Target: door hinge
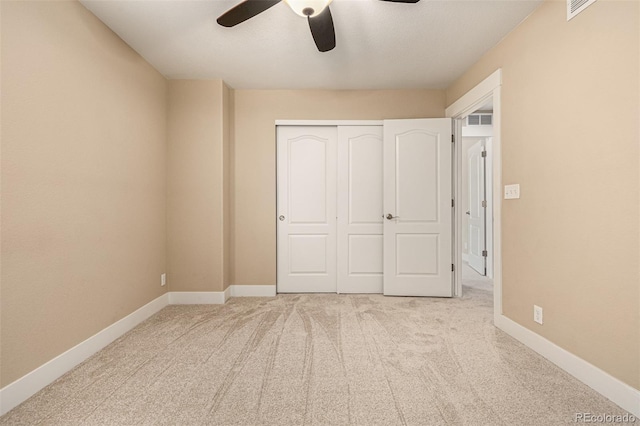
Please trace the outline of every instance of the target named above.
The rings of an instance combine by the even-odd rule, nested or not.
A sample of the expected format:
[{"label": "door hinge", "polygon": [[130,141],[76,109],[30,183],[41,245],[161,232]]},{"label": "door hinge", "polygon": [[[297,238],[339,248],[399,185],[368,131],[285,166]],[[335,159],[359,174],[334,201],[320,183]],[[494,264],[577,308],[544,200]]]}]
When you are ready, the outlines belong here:
[{"label": "door hinge", "polygon": [[452,134],[451,137],[451,142],[454,143],[455,143],[455,135]]},{"label": "door hinge", "polygon": [[487,257],[488,255],[488,254],[487,250],[483,250],[482,253],[482,257]]},{"label": "door hinge", "polygon": [[487,206],[486,200],[483,200],[482,203],[482,207],[484,208],[488,207]]},{"label": "door hinge", "polygon": [[482,157],[487,157],[487,151],[482,151]]},{"label": "door hinge", "polygon": [[452,199],[451,202],[451,207],[455,207],[454,199]]},{"label": "door hinge", "polygon": [[455,267],[454,264],[451,264],[451,270],[452,272],[455,271]]}]

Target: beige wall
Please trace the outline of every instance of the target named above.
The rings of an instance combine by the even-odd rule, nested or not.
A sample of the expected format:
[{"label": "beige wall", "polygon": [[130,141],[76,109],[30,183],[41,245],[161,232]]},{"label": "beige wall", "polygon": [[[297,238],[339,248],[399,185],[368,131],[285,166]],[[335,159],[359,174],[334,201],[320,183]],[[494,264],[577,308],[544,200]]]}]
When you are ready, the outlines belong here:
[{"label": "beige wall", "polygon": [[225,238],[225,201],[230,195],[224,176],[229,173],[224,161],[230,161],[229,151],[229,132],[224,129],[225,120],[229,120],[230,91],[221,80],[171,80],[169,86],[167,132],[168,157],[167,182],[168,284],[170,291],[221,291],[230,283],[225,283],[225,247],[230,244],[229,238]]},{"label": "beige wall", "polygon": [[165,128],[166,80],[89,12],[77,2],[1,1],[2,126],[1,133],[2,164],[1,283],[1,386],[5,386],[156,298],[166,290],[160,286],[160,274],[165,271]]},{"label": "beige wall", "polygon": [[430,90],[347,91],[294,90],[290,91],[248,90],[235,90],[234,133],[234,153],[233,256],[234,284],[245,285],[276,285],[276,279],[276,161],[275,119],[341,120],[399,118],[444,117],[444,91]]},{"label": "beige wall", "polygon": [[[639,1],[600,1],[570,21],[566,21],[565,2],[547,1],[496,47],[487,54],[447,90],[447,104],[451,103],[500,66],[503,70],[502,113],[503,184],[517,183],[521,184],[521,200],[503,201],[503,307],[505,315],[634,387],[640,388],[640,339],[639,212],[639,77]],[[541,327],[532,321],[532,304],[543,306],[545,323]]]}]

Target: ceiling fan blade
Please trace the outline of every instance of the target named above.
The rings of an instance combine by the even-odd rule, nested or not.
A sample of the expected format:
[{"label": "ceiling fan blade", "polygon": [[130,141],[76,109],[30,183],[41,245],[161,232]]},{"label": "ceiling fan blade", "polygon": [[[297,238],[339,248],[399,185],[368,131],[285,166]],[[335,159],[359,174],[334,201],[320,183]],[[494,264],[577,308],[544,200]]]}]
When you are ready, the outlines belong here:
[{"label": "ceiling fan blade", "polygon": [[380,0],[383,1],[391,2],[406,3],[416,3],[420,1],[421,0]]},{"label": "ceiling fan blade", "polygon": [[336,46],[335,31],[332,16],[328,5],[317,17],[309,17],[308,20],[310,28],[315,44],[320,52],[326,52],[331,50]]},{"label": "ceiling fan blade", "polygon": [[217,19],[217,23],[225,27],[232,27],[241,23],[265,11],[280,2],[282,0],[246,0],[226,12]]}]

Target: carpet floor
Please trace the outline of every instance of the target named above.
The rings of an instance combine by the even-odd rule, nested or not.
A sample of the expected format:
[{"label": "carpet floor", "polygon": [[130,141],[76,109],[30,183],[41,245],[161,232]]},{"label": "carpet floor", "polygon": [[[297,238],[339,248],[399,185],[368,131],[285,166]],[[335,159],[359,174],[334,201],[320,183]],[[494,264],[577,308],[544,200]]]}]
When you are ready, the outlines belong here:
[{"label": "carpet floor", "polygon": [[491,325],[492,321],[492,292],[465,286],[463,298],[449,299],[386,297],[379,295],[280,295],[274,298],[235,298],[223,305],[168,306],[1,418],[0,425],[138,425],[155,424],[178,425],[348,425],[548,425],[575,424],[575,413],[624,414],[623,410]]}]

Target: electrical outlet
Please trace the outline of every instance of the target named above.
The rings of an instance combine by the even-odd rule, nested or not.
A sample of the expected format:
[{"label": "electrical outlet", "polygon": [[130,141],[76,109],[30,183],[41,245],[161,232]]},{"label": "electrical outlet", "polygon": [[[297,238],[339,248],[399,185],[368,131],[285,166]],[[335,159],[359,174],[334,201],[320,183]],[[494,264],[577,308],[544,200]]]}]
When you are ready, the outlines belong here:
[{"label": "electrical outlet", "polygon": [[164,274],[161,274],[161,286],[165,286],[166,284],[166,273],[162,273]]},{"label": "electrical outlet", "polygon": [[536,305],[534,305],[534,321],[542,325],[543,323],[543,308]]},{"label": "electrical outlet", "polygon": [[513,184],[509,185],[505,185],[504,188],[504,199],[519,199],[520,197],[520,188],[519,184]]}]

